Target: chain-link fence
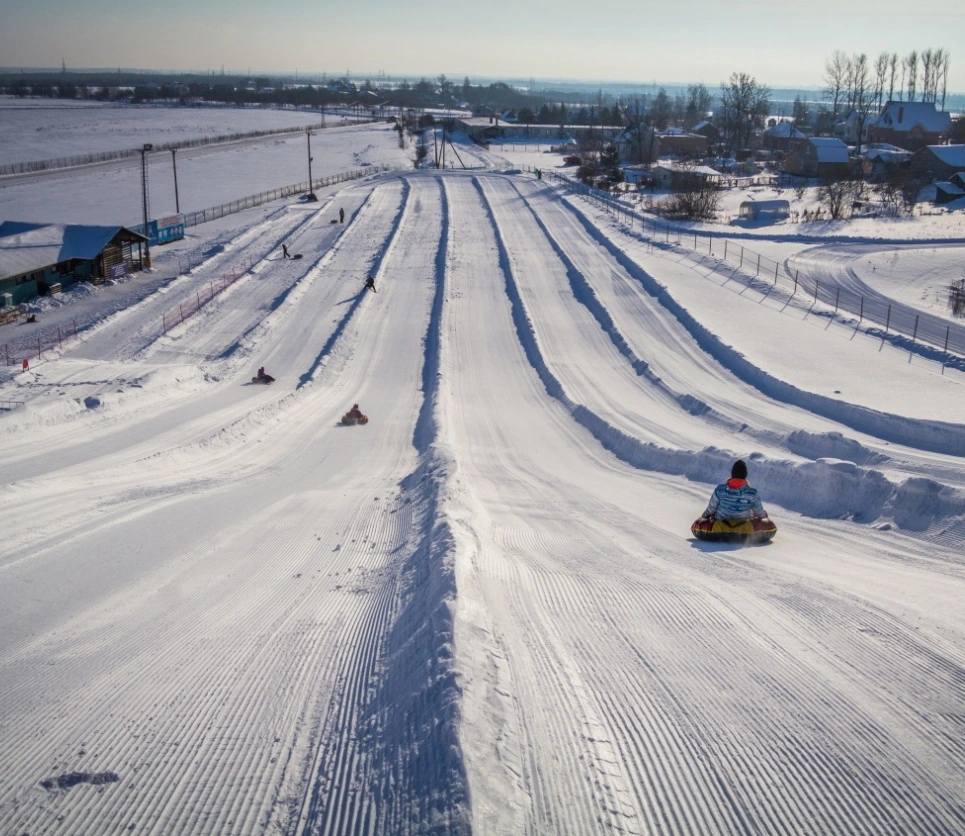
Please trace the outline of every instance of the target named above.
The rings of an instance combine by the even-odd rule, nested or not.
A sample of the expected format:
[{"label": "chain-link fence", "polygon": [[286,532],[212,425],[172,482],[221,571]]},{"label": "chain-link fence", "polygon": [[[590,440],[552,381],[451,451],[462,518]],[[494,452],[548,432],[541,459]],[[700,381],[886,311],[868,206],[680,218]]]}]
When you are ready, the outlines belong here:
[{"label": "chain-link fence", "polygon": [[205,305],[233,284],[247,272],[251,266],[251,260],[245,259],[225,273],[220,278],[209,280],[206,287],[202,286],[197,287],[194,294],[183,299],[178,305],[177,310],[173,309],[162,315],[162,333],[166,333],[170,328],[182,323],[197,312]]},{"label": "chain-link fence", "polygon": [[15,345],[5,344],[3,348],[3,355],[6,366],[12,365],[21,366],[26,369],[30,361],[42,357],[44,352],[62,347],[64,342],[76,336],[77,332],[77,323],[75,319],[70,322],[56,327],[56,334],[50,333],[39,336],[34,340],[24,340]]},{"label": "chain-link fence", "polygon": [[[138,157],[142,149],[119,149],[114,151],[100,152],[41,160],[0,165],[0,177],[13,175],[48,171]],[[231,133],[232,134],[207,137],[201,137],[169,143],[153,144],[152,153],[221,144],[243,140],[299,133],[326,129],[325,125],[304,125],[278,129]],[[372,123],[378,121],[374,119],[353,120],[352,125]]]},{"label": "chain-link fence", "polygon": [[551,172],[554,179],[612,213],[628,226],[639,230],[640,235],[654,242],[685,248],[696,253],[705,253],[737,268],[748,283],[755,281],[782,288],[792,296],[802,294],[833,309],[857,316],[859,323],[869,322],[881,327],[885,334],[896,334],[915,342],[925,343],[944,352],[965,357],[965,326],[881,297],[863,295],[828,281],[823,282],[801,270],[788,268],[784,265],[726,237],[709,232],[680,229],[669,222],[643,216],[609,193],[582,184],[556,172]]},{"label": "chain-link fence", "polygon": [[311,180],[310,184],[306,181],[238,199],[221,205],[183,215],[185,228],[216,219],[270,202],[285,197],[312,192],[316,189],[366,177],[376,173],[391,170],[389,165],[380,164]]}]

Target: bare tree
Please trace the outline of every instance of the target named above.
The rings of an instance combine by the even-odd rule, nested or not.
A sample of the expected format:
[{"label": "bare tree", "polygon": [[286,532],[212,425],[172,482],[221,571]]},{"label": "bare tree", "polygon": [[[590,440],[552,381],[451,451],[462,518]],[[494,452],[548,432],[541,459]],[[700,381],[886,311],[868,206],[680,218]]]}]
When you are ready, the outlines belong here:
[{"label": "bare tree", "polygon": [[849,71],[849,59],[842,50],[835,50],[825,64],[824,83],[825,81],[824,96],[832,101],[832,117],[837,117],[839,108],[846,90],[846,84]]},{"label": "bare tree", "polygon": [[626,111],[627,127],[633,139],[631,161],[635,163],[650,163],[650,153],[652,149],[652,132],[646,96],[634,95],[629,101]]},{"label": "bare tree", "polygon": [[705,118],[712,105],[712,97],[705,84],[690,84],[688,87],[684,126],[689,130]]},{"label": "bare tree", "polygon": [[950,59],[949,52],[943,51],[940,74],[941,78],[940,82],[941,90],[940,96],[941,98],[941,110],[945,110],[945,103],[947,92],[947,85]]},{"label": "bare tree", "polygon": [[856,178],[851,177],[843,180],[830,179],[824,180],[818,190],[818,194],[822,204],[827,210],[831,219],[843,219],[850,216],[856,202],[864,198],[865,185],[862,181]]},{"label": "bare tree", "polygon": [[906,71],[905,76],[908,102],[913,102],[915,98],[917,86],[918,64],[918,56],[917,52],[913,50],[903,60],[903,65]]},{"label": "bare tree", "polygon": [[[909,202],[908,195],[917,195],[917,191],[920,187],[919,181],[915,180],[907,169],[896,166],[890,166],[886,172],[884,180],[878,187],[878,195],[886,211],[896,216],[911,211],[914,201]],[[912,183],[911,189],[908,184]]]},{"label": "bare tree", "polygon": [[862,53],[853,55],[850,61],[849,85],[848,96],[851,102],[855,116],[857,130],[856,135],[857,146],[856,153],[860,155],[866,121],[874,105],[875,95],[869,64],[866,54]]},{"label": "bare tree", "polygon": [[754,78],[744,73],[732,73],[729,83],[721,85],[722,119],[722,126],[728,137],[728,149],[733,151],[735,139],[739,148],[748,144],[754,126],[762,124],[770,108],[770,89],[764,85],[759,85]]},{"label": "bare tree", "polygon": [[927,48],[920,53],[921,75],[921,97],[922,101],[935,101],[932,97],[932,80],[934,68],[934,53],[931,48]]},{"label": "bare tree", "polygon": [[673,105],[670,97],[665,88],[661,87],[658,91],[652,102],[651,115],[651,120],[653,124],[657,129],[662,130],[666,128],[672,115]]},{"label": "bare tree", "polygon": [[716,217],[722,195],[720,187],[698,172],[695,165],[691,163],[680,163],[675,168],[675,193],[662,201],[656,209],[669,218],[695,220],[712,220]]},{"label": "bare tree", "polygon": [[883,104],[884,91],[887,84],[888,72],[890,57],[889,52],[881,52],[875,62],[874,68],[875,76],[874,92],[875,106],[879,111]]},{"label": "bare tree", "polygon": [[927,49],[921,53],[922,75],[922,100],[933,102],[936,106],[941,99],[941,109],[944,109],[944,102],[946,93],[949,56],[945,49]]},{"label": "bare tree", "polygon": [[888,94],[888,101],[893,100],[896,87],[898,64],[898,57],[897,53],[891,53],[889,58],[888,75],[888,83],[889,87]]}]

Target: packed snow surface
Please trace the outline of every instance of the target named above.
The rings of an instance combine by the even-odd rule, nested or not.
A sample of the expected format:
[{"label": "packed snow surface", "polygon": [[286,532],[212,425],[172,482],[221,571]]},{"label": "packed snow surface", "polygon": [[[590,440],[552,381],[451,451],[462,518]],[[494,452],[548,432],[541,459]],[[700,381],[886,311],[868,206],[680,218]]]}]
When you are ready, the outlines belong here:
[{"label": "packed snow surface", "polygon": [[[959,360],[899,342],[798,299],[777,296],[678,248],[646,240],[612,215],[544,179],[491,172],[413,171],[375,176],[323,194],[317,205],[284,200],[194,228],[183,243],[155,250],[155,271],[38,307],[42,328],[82,315],[91,325],[0,385],[0,493],[6,520],[0,550],[0,829],[4,833],[110,834],[705,833],[936,834],[965,833],[965,380]],[[780,532],[770,545],[750,547],[696,542],[688,527],[740,456]],[[194,315],[170,327],[172,313],[241,264],[243,275]],[[371,421],[346,427],[339,419],[356,401]],[[861,255],[871,276],[882,274],[887,255]],[[250,380],[260,365],[277,379],[268,387]],[[904,302],[930,304],[926,282]],[[902,255],[878,290],[891,293]],[[8,345],[26,324],[0,327]]]}]

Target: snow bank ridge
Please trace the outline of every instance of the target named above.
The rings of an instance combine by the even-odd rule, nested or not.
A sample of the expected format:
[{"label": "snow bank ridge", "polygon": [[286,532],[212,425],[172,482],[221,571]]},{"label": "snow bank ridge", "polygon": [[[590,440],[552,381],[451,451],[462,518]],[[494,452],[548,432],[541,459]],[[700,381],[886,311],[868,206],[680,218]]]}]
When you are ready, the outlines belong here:
[{"label": "snow bank ridge", "polygon": [[[880,471],[833,457],[822,457],[810,462],[765,459],[761,454],[750,454],[751,478],[767,500],[807,516],[828,519],[840,518],[869,523],[890,515],[899,526],[920,532],[945,519],[965,517],[965,492],[914,478],[896,485]],[[480,183],[474,180],[495,232],[501,270],[504,275],[514,324],[524,352],[548,392],[611,453],[632,467],[686,477],[693,481],[717,484],[736,458],[735,453],[714,448],[697,451],[674,450],[643,442],[616,428],[587,407],[574,402],[545,362],[530,318],[516,284],[510,259],[490,204]],[[686,312],[652,278],[620,252],[583,217],[585,227],[617,256],[631,274],[639,277],[648,291],[675,313],[701,344],[726,355],[718,340]],[[856,452],[863,461],[871,464],[875,457],[861,445],[836,434],[828,438],[798,433],[794,442],[801,448],[810,445],[813,449],[824,443],[843,451]],[[755,369],[735,352],[731,352],[744,363],[744,371],[753,378]],[[925,423],[884,415],[895,420],[896,427],[906,420],[911,426]],[[923,501],[922,496],[941,496],[942,503]],[[857,414],[881,415],[856,406]],[[948,429],[962,433],[962,427],[952,426]]]},{"label": "snow bank ridge", "polygon": [[[455,665],[454,635],[456,587],[455,564],[457,547],[445,500],[451,494],[455,462],[439,439],[439,379],[448,225],[445,220],[435,261],[436,276],[434,297],[424,344],[423,401],[413,436],[422,462],[402,483],[404,499],[416,509],[420,532],[401,573],[401,598],[404,602],[389,638],[387,666],[375,704],[395,719],[383,727],[384,767],[394,772],[398,761],[408,762],[401,772],[413,785],[405,795],[419,807],[409,811],[408,820],[421,822],[420,831],[458,834],[471,832],[467,776],[459,735],[462,692]],[[440,186],[443,204],[447,202],[444,189]]]},{"label": "snow bank ridge", "polygon": [[697,321],[694,316],[675,300],[668,290],[604,235],[583,212],[567,200],[562,204],[572,211],[586,230],[602,247],[606,248],[628,273],[639,281],[646,291],[678,319],[699,346],[725,368],[770,398],[797,406],[850,427],[857,431],[885,440],[919,449],[948,455],[965,456],[965,425],[921,420],[886,413],[802,390],[763,371]]}]

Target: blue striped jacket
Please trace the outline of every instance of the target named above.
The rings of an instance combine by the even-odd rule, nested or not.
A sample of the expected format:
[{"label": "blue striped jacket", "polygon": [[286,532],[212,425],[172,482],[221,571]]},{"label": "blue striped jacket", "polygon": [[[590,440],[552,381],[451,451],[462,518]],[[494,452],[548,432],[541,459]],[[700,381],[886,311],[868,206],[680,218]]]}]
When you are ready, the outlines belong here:
[{"label": "blue striped jacket", "polygon": [[767,516],[756,489],[748,485],[747,480],[735,479],[730,479],[725,483],[717,486],[703,515],[705,517],[713,516],[719,519],[747,519]]}]

